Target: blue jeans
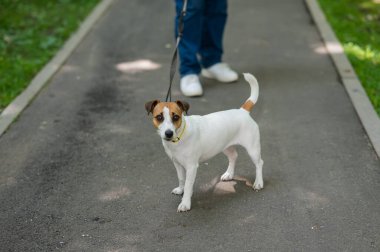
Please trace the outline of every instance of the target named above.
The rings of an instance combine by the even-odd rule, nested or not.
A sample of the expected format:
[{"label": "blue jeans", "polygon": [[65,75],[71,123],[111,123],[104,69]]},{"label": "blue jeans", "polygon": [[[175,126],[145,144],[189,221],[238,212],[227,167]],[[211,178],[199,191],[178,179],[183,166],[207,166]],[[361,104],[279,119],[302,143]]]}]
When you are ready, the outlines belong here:
[{"label": "blue jeans", "polygon": [[[224,30],[227,18],[227,0],[188,0],[187,12],[184,18],[184,25],[183,36],[179,45],[180,66],[179,69],[180,75],[183,76],[190,74],[199,74],[202,67],[207,68],[222,61],[223,47],[222,43]],[[177,37],[178,29],[178,19],[183,6],[183,0],[176,0],[176,11],[175,34]]]}]

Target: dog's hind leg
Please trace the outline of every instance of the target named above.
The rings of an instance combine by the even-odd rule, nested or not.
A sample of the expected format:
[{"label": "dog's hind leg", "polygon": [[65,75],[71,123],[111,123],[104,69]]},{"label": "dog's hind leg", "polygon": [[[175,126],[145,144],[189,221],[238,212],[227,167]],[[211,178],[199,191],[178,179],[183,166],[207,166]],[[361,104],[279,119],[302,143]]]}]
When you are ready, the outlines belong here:
[{"label": "dog's hind leg", "polygon": [[230,146],[223,151],[224,154],[228,157],[229,163],[228,167],[225,173],[221,176],[221,180],[224,181],[228,181],[233,179],[235,167],[236,160],[238,156],[236,149],[234,146]]},{"label": "dog's hind leg", "polygon": [[263,160],[261,159],[260,144],[258,144],[258,146],[253,147],[255,148],[246,148],[247,151],[252,160],[255,165],[256,169],[256,176],[255,181],[253,185],[253,189],[257,191],[262,189],[264,186],[263,178],[262,174]]},{"label": "dog's hind leg", "polygon": [[264,186],[262,171],[262,168],[264,163],[262,159],[261,158],[261,151],[260,138],[259,134],[255,134],[251,136],[246,136],[245,141],[241,145],[245,148],[249,155],[256,168],[256,176],[255,181],[253,185],[253,189],[257,191],[263,188]]},{"label": "dog's hind leg", "polygon": [[264,186],[264,184],[262,174],[262,169],[264,161],[262,160],[260,155],[259,154],[259,158],[254,157],[256,158],[252,159],[256,167],[256,176],[255,181],[253,185],[253,189],[257,191],[262,189]]}]

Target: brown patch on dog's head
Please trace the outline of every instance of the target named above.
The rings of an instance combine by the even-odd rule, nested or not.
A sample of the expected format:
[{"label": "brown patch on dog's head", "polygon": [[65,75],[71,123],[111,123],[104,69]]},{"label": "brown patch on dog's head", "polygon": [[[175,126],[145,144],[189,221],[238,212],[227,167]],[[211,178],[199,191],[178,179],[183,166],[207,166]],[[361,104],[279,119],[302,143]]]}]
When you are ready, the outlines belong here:
[{"label": "brown patch on dog's head", "polygon": [[182,115],[184,110],[179,106],[177,102],[171,102],[167,105],[169,105],[169,113],[172,121],[176,129],[177,129],[181,126],[182,122]]},{"label": "brown patch on dog's head", "polygon": [[168,108],[169,112],[169,115],[172,122],[176,129],[177,129],[181,126],[182,122],[182,115],[184,111],[186,114],[189,108],[189,104],[186,102],[181,101],[171,102],[161,102],[157,100],[155,100],[145,104],[145,107],[148,113],[152,113],[153,115],[153,123],[156,128],[160,127],[158,126],[167,118],[164,118],[164,107]]},{"label": "brown patch on dog's head", "polygon": [[162,102],[162,103],[157,104],[157,106],[155,106],[152,112],[153,116],[153,123],[156,128],[163,122],[165,118],[164,117],[163,110],[166,104],[167,104],[166,102]]}]

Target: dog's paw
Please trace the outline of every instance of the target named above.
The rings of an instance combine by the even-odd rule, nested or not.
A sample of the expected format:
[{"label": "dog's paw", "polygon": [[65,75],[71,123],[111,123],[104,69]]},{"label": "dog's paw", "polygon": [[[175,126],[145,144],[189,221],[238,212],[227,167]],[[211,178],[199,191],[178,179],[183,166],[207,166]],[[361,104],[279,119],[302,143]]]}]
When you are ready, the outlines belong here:
[{"label": "dog's paw", "polygon": [[178,195],[182,195],[184,191],[184,189],[180,187],[177,187],[172,190],[172,194]]},{"label": "dog's paw", "polygon": [[259,191],[259,190],[263,189],[264,186],[262,185],[264,184],[262,178],[261,180],[257,180],[257,178],[254,183],[253,188],[255,191]]},{"label": "dog's paw", "polygon": [[178,212],[185,212],[190,210],[191,208],[191,203],[189,202],[184,202],[182,201],[179,205],[177,211]]},{"label": "dog's paw", "polygon": [[221,180],[224,181],[229,181],[233,179],[233,174],[230,173],[226,171],[221,177]]}]

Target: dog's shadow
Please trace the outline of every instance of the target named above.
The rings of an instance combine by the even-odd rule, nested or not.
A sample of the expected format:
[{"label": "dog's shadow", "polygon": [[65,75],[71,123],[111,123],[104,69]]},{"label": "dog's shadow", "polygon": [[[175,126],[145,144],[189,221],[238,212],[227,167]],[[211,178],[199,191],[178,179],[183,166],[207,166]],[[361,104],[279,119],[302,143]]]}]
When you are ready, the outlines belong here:
[{"label": "dog's shadow", "polygon": [[249,193],[254,193],[252,179],[246,177],[235,175],[232,181],[221,181],[220,177],[216,177],[207,183],[201,184],[198,188],[194,193],[192,201],[193,201],[192,209],[198,208],[206,210],[210,210],[224,204],[229,204],[228,202],[231,200],[240,198]]}]

